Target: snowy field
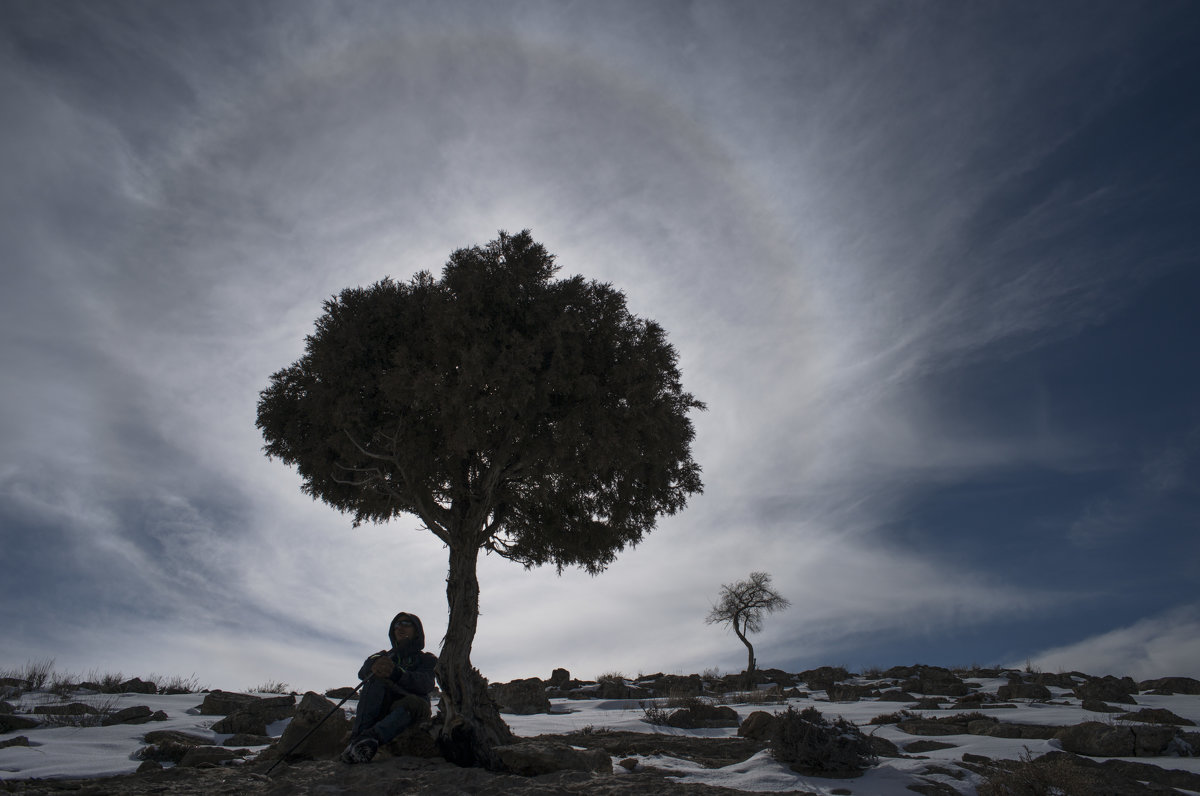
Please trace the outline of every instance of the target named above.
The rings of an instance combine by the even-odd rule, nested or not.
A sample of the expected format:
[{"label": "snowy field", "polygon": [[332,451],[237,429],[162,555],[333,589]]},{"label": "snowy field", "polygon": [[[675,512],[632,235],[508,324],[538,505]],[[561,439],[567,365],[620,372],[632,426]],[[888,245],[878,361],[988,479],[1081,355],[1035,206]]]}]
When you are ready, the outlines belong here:
[{"label": "snowy field", "polygon": [[[141,705],[166,713],[168,719],[145,724],[102,727],[44,727],[0,734],[0,743],[24,734],[30,745],[0,748],[0,779],[96,777],[134,772],[140,763],[133,756],[144,744],[143,735],[150,730],[178,730],[207,737],[218,743],[228,738],[209,729],[220,717],[200,715],[197,709],[204,695],[75,695],[70,701],[87,702],[109,710]],[[764,751],[739,764],[710,770],[688,761],[655,756],[638,758],[642,764],[673,772],[681,783],[703,783],[756,792],[803,790],[826,794],[850,788],[854,794],[876,794],[880,796],[912,796],[907,786],[930,765],[942,761],[949,765],[968,754],[1016,760],[1027,750],[1034,757],[1059,748],[1057,740],[1002,739],[972,735],[937,736],[937,740],[955,747],[904,758],[884,758],[863,776],[852,780],[800,776],[774,760]],[[652,726],[643,721],[644,711],[638,700],[552,700],[554,715],[505,716],[515,733],[521,736],[568,733],[589,728],[704,737],[735,737],[735,728],[686,730]],[[1016,700],[1017,708],[982,708],[980,712],[1004,721],[1030,724],[1069,725],[1087,721],[1113,722],[1112,715],[1083,711],[1079,701],[1064,689],[1051,688],[1054,704]],[[857,702],[830,703],[816,690],[810,696],[787,701],[798,708],[815,707],[828,716],[840,716],[901,747],[924,738],[908,735],[893,725],[869,725],[870,718],[902,709],[902,704],[865,699]],[[1165,708],[1200,725],[1200,696],[1181,695],[1159,696],[1137,695],[1138,708]],[[1200,773],[1200,757],[1128,758],[1168,768]],[[31,712],[34,706],[62,701],[51,694],[36,692],[9,701],[21,712]],[[743,719],[755,710],[782,711],[785,705],[731,704]],[[945,783],[966,794],[974,791],[971,779],[958,780],[945,776]],[[964,712],[960,709],[920,710],[924,716],[935,717]],[[1005,680],[978,679],[984,690],[995,691]],[[277,737],[288,723],[286,719],[269,726],[269,733]],[[614,774],[626,773],[614,758]]]}]

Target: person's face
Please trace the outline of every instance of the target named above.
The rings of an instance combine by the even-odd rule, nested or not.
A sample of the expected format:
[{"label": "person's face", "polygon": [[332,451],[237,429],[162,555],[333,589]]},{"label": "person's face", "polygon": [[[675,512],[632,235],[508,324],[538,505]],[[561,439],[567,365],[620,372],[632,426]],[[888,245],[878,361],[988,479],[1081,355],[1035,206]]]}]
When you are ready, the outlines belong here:
[{"label": "person's face", "polygon": [[392,634],[395,641],[400,642],[411,641],[415,635],[415,626],[411,620],[405,619],[400,619],[392,625]]}]

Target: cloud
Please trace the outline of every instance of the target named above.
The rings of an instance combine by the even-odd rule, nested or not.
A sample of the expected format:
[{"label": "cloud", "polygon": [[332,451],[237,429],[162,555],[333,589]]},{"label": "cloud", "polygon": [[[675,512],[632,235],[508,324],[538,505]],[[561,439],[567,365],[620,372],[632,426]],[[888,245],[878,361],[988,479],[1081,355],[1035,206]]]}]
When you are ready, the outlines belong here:
[{"label": "cloud", "polygon": [[1168,676],[1187,676],[1200,678],[1200,603],[1184,604],[1162,615],[1142,619],[1131,625],[1068,645],[1043,651],[1030,657],[1031,663],[1046,671],[1079,671],[1095,675],[1131,676],[1138,680]]}]

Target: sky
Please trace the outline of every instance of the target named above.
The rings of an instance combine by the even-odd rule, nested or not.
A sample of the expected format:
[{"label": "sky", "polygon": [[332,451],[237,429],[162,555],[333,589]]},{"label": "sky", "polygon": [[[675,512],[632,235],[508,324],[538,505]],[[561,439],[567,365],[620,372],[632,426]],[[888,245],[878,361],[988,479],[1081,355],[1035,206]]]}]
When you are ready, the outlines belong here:
[{"label": "sky", "polygon": [[678,352],[684,387],[709,407],[694,417],[705,491],[596,577],[481,557],[481,620],[471,659],[493,681],[533,676],[742,670],[747,651],[727,629],[703,623],[722,586],[763,570],[792,605],[752,637],[761,667],[1027,664],[1099,674],[1200,676],[1200,267],[1200,103],[1200,8],[1193,3],[557,2],[7,2],[0,16],[0,603],[1,667],[52,657],[58,669],[190,676],[228,690],[276,680],[315,690],[349,683],[363,658],[385,645],[387,622],[400,609],[421,615],[434,650],[445,629],[446,549],[411,516],[365,527],[300,493],[297,473],[263,455],[255,404],[270,375],[298,358],[326,299],[344,288],[441,269],[451,251],[528,227],[568,274],[613,283],[637,315],[659,321]]}]

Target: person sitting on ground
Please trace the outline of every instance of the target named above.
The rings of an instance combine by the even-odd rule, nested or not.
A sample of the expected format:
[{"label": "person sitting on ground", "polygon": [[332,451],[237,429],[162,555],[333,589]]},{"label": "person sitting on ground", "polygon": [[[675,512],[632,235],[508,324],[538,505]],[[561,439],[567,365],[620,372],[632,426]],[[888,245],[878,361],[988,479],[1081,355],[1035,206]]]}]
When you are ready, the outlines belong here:
[{"label": "person sitting on ground", "polygon": [[361,691],[350,741],[340,758],[347,763],[367,763],[374,757],[380,746],[394,739],[407,727],[431,716],[430,694],[434,688],[437,657],[423,650],[425,640],[423,628],[418,617],[402,611],[393,618],[388,635],[393,647],[370,656],[358,672],[359,680],[367,680]]}]

